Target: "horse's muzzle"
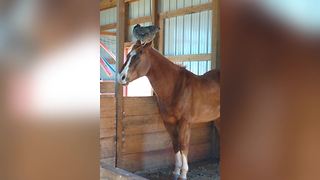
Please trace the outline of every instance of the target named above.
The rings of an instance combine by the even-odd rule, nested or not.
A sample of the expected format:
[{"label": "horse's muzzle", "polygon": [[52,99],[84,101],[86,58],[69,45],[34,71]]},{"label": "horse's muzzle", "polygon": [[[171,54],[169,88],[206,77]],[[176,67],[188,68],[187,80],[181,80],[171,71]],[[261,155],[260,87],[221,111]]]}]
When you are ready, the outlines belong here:
[{"label": "horse's muzzle", "polygon": [[118,78],[117,79],[118,83],[123,85],[127,85],[129,82],[125,74],[118,74]]}]

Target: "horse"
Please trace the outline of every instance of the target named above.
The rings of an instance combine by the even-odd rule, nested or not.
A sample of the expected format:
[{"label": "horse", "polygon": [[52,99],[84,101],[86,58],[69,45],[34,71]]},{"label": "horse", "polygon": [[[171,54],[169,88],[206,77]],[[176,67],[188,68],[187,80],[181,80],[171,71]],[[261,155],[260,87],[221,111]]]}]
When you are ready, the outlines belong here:
[{"label": "horse", "polygon": [[127,60],[123,65],[117,75],[117,79],[118,83],[125,85],[138,78],[144,76],[148,78],[156,96],[159,111],[166,129],[169,134],[172,141],[173,148],[175,155],[175,167],[173,173],[174,179],[187,179],[188,165],[188,160],[187,162],[191,129],[191,124],[196,123],[215,121],[215,125],[220,135],[220,71],[216,70],[212,70],[200,76],[194,74],[183,67],[175,64],[168,59],[151,46],[152,42],[143,45],[139,40],[133,46],[127,56]]}]

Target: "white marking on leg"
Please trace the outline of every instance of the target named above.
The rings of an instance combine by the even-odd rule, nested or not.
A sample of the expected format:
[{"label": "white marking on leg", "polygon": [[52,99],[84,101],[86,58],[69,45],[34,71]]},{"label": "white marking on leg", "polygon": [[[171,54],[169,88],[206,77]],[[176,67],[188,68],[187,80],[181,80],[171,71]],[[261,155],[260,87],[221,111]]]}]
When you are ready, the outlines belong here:
[{"label": "white marking on leg", "polygon": [[182,152],[181,155],[182,153],[182,168],[180,178],[185,179],[187,178],[188,166],[187,156]]},{"label": "white marking on leg", "polygon": [[182,165],[182,158],[181,153],[179,150],[175,155],[175,168],[173,172],[173,174],[178,175],[180,175],[180,173]]}]

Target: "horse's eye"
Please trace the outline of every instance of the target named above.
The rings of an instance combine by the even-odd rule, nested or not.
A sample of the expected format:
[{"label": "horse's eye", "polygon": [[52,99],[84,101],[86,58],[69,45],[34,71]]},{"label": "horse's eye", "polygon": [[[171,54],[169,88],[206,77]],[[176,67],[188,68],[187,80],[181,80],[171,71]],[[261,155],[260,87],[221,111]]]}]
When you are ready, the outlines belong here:
[{"label": "horse's eye", "polygon": [[132,56],[132,59],[135,59],[139,56],[136,54]]}]

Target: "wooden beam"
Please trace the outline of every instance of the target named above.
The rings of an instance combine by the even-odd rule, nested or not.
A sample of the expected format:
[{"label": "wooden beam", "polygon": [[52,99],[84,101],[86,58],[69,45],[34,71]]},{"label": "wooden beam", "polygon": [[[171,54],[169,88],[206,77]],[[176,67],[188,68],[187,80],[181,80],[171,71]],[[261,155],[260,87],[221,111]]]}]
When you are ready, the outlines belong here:
[{"label": "wooden beam", "polygon": [[160,18],[159,19],[159,25],[160,29],[159,34],[158,45],[159,43],[158,48],[159,52],[162,54],[164,54],[164,30],[165,26],[164,19]]},{"label": "wooden beam", "polygon": [[[117,3],[116,0],[100,0],[100,11],[101,11],[115,7],[116,7]],[[125,0],[125,3],[130,3],[138,1],[139,0]]]},{"label": "wooden beam", "polygon": [[211,3],[207,3],[199,5],[192,6],[184,8],[181,8],[173,11],[169,11],[161,13],[160,14],[160,18],[165,19],[163,18],[168,18],[173,17],[180,16],[182,15],[194,13],[206,10],[211,10],[212,8],[212,3],[210,2]]},{"label": "wooden beam", "polygon": [[110,23],[112,24],[108,24],[100,26],[100,31],[105,31],[106,30],[113,29],[117,28],[117,23]]},{"label": "wooden beam", "polygon": [[[152,17],[150,16],[143,16],[145,17],[140,17],[133,19],[128,20],[128,17],[127,19],[127,23],[125,24],[131,25],[147,22],[152,22]],[[100,31],[103,31],[111,29],[116,29],[117,27],[117,23],[111,23],[109,24],[108,24],[100,26]],[[126,6],[128,6],[127,4]]]},{"label": "wooden beam", "polygon": [[117,3],[117,0],[100,0],[100,11],[115,7],[116,7]]},{"label": "wooden beam", "polygon": [[[151,12],[152,24],[159,27],[159,21],[158,6],[158,0],[152,0],[151,3]],[[159,49],[159,33],[157,33],[153,41],[153,44],[155,49]]]},{"label": "wooden beam", "polygon": [[129,3],[125,3],[125,13],[123,15],[125,16],[125,20],[124,25],[125,35],[124,42],[128,41],[129,37],[128,38],[129,32]]},{"label": "wooden beam", "polygon": [[143,17],[139,17],[134,19],[130,19],[128,23],[129,25],[133,25],[147,22],[152,22],[152,17],[150,16],[145,16]]},{"label": "wooden beam", "polygon": [[[117,66],[116,77],[117,80],[118,76],[118,70],[122,67],[124,59],[124,46],[126,30],[125,28],[126,20],[126,16],[124,16],[126,8],[125,7],[125,2],[122,0],[118,0],[117,3],[117,38],[116,43],[117,41],[116,47],[117,55],[116,68]],[[123,86],[118,83],[117,82],[115,87],[116,105],[116,129],[117,127],[116,136],[117,141],[116,160],[116,166],[119,166],[119,161],[117,160],[121,159],[121,152],[123,141],[122,136],[123,124]]]},{"label": "wooden beam", "polygon": [[192,55],[187,55],[171,56],[167,56],[168,59],[174,62],[178,62],[191,61],[203,61],[210,60],[211,58],[211,54],[196,54]]},{"label": "wooden beam", "polygon": [[125,0],[125,3],[130,3],[135,2],[140,0]]},{"label": "wooden beam", "polygon": [[211,67],[212,69],[219,68],[220,70],[220,60],[219,56],[220,56],[219,50],[220,48],[219,43],[220,25],[219,6],[220,0],[213,0],[212,7],[213,12],[216,12],[212,14],[212,54],[211,61],[212,59]]},{"label": "wooden beam", "polygon": [[113,32],[103,31],[99,33],[101,34],[99,35],[104,36],[116,36],[116,32]]}]

